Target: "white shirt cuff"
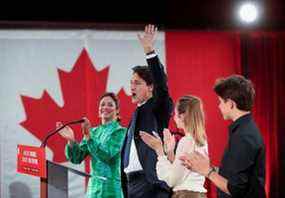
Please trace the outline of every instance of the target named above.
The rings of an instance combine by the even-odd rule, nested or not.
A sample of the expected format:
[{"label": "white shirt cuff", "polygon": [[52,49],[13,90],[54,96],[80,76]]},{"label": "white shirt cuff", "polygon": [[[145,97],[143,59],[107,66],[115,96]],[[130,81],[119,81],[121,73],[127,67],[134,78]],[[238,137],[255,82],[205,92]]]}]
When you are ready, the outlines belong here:
[{"label": "white shirt cuff", "polygon": [[153,53],[146,55],[146,59],[150,59],[158,55],[154,52],[155,53]]}]

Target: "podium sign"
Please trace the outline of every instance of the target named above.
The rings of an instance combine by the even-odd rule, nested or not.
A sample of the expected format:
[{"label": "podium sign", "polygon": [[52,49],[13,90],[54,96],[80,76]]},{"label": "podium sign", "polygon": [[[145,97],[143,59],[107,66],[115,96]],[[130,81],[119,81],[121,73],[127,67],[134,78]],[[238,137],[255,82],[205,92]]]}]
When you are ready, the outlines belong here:
[{"label": "podium sign", "polygon": [[45,148],[23,145],[18,145],[17,152],[17,172],[35,176],[45,178],[47,177],[46,170],[46,169]]}]

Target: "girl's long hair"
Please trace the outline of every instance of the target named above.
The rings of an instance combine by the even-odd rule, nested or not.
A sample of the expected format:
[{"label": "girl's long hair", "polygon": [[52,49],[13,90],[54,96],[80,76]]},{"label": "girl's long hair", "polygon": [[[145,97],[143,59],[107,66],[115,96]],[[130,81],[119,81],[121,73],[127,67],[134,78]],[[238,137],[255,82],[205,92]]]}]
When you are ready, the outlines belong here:
[{"label": "girl's long hair", "polygon": [[176,106],[178,113],[179,114],[185,113],[184,122],[185,128],[187,132],[190,132],[198,146],[202,146],[205,145],[206,141],[205,124],[205,118],[203,109],[203,105],[201,99],[195,96],[189,95],[185,95],[179,99]]}]

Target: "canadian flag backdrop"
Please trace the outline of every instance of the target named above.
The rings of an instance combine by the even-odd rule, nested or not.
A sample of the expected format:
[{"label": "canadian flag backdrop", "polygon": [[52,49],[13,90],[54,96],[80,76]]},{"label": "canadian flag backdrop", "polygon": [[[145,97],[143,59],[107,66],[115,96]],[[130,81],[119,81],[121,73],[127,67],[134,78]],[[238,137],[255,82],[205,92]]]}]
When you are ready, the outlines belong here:
[{"label": "canadian flag backdrop", "polygon": [[[39,146],[45,135],[55,128],[56,121],[65,121],[77,120],[84,116],[88,117],[94,125],[99,125],[98,112],[98,99],[103,92],[110,91],[115,92],[120,97],[121,107],[122,124],[126,126],[135,107],[131,104],[129,83],[132,73],[131,68],[136,65],[146,65],[144,53],[137,40],[136,31],[69,30],[0,30],[0,72],[1,89],[0,96],[1,100],[0,123],[0,196],[4,198],[13,197],[39,197],[39,178],[17,173],[16,168],[17,144]],[[183,95],[188,94],[196,95],[203,99],[206,116],[207,132],[210,154],[213,164],[219,165],[227,139],[227,122],[223,121],[217,106],[218,102],[213,90],[213,86],[217,78],[241,73],[240,58],[240,43],[239,36],[234,32],[160,32],[155,43],[156,50],[167,73],[170,93],[174,100]],[[47,159],[84,171],[89,170],[89,162],[78,165],[73,165],[67,162],[64,155],[64,146],[66,142],[59,135],[55,135],[47,142]],[[69,174],[69,185],[70,197],[84,197],[85,179]],[[75,126],[76,138],[79,142],[82,136],[79,130],[79,126]],[[215,188],[208,186],[209,197],[215,197]],[[172,122],[170,128],[176,128]]]}]

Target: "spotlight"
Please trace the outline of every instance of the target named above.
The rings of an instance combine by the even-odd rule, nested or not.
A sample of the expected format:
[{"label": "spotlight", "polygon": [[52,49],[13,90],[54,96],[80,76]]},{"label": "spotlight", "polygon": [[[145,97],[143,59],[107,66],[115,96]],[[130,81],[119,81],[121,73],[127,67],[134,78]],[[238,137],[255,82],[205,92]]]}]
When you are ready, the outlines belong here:
[{"label": "spotlight", "polygon": [[258,5],[257,7],[256,3],[249,1],[246,2],[242,3],[239,8],[239,16],[241,20],[242,21],[248,24],[252,23],[256,21],[259,15]]}]

